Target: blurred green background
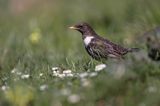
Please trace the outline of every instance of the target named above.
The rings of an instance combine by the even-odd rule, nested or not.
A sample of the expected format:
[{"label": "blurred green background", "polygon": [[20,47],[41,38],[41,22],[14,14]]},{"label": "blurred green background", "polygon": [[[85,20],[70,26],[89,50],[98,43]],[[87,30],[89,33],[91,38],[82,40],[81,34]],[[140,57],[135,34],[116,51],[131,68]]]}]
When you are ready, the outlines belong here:
[{"label": "blurred green background", "polygon": [[[1,86],[0,95],[0,105],[5,106],[66,106],[70,105],[89,106],[160,106],[160,81],[159,77],[160,73],[160,67],[159,63],[154,62],[148,59],[145,42],[139,42],[137,39],[145,32],[159,25],[160,23],[160,0],[80,0],[5,0],[1,0],[0,3],[0,88]],[[76,73],[90,71],[94,71],[94,67],[98,64],[96,61],[90,59],[83,46],[83,43],[81,39],[80,33],[68,29],[68,27],[79,22],[88,22],[96,31],[96,32],[102,36],[127,47],[138,47],[142,49],[142,53],[127,56],[127,62],[122,65],[125,66],[125,72],[123,76],[118,79],[114,77],[114,74],[108,74],[112,71],[119,70],[117,66],[112,64],[93,78],[88,77],[85,79],[91,85],[87,86],[82,86],[84,82],[78,78],[59,78],[51,76],[51,67],[60,67],[63,69],[69,69]],[[11,72],[15,70],[21,73],[30,75],[29,79],[23,79],[17,73],[16,75]],[[43,91],[39,90],[40,85],[47,85],[47,90]],[[73,98],[78,98],[76,102],[70,101],[73,95]],[[64,91],[71,93],[64,95]],[[44,73],[42,77],[39,76],[40,73]]]}]

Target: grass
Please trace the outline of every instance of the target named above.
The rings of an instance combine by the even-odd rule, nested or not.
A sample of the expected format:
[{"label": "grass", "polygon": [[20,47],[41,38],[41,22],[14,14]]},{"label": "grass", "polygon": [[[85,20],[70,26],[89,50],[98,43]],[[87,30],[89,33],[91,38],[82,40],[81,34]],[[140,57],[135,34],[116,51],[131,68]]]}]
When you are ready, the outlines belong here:
[{"label": "grass", "polygon": [[[81,106],[103,106],[107,105],[116,106],[159,106],[160,104],[159,100],[160,96],[160,63],[152,61],[147,57],[147,50],[145,46],[145,42],[138,42],[137,38],[138,38],[146,31],[159,25],[160,21],[159,5],[159,0],[140,0],[123,0],[119,1],[111,0],[102,0],[101,2],[96,0],[90,1],[75,0],[65,1],[64,0],[60,1],[56,0],[52,1],[39,1],[28,3],[21,2],[24,8],[23,10],[17,8],[16,1],[7,0],[5,1],[1,1],[0,10],[1,17],[0,18],[0,96],[0,105],[5,106],[70,106],[74,105]],[[99,72],[95,72],[95,66],[101,63],[91,59],[87,54],[85,50],[79,33],[68,29],[68,26],[81,21],[85,21],[91,24],[96,31],[101,35],[113,41],[128,47],[140,47],[143,51],[136,54],[131,54],[127,55],[124,62],[120,64],[111,61],[107,61],[107,67]],[[73,77],[68,77],[60,78],[54,75],[52,68],[54,67],[60,67],[59,71],[70,70],[72,71]],[[87,76],[81,76],[87,73]]]}]

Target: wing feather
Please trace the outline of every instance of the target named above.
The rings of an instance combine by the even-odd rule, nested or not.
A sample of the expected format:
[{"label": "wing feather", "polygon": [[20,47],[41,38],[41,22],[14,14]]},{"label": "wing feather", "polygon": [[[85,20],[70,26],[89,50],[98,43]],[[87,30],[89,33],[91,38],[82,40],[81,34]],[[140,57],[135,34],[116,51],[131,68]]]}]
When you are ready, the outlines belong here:
[{"label": "wing feather", "polygon": [[96,39],[92,41],[88,47],[88,50],[90,51],[88,51],[91,56],[95,58],[107,58],[109,57],[114,58],[118,58],[122,56],[117,52],[116,53],[116,48],[108,43],[102,41],[98,39]]}]

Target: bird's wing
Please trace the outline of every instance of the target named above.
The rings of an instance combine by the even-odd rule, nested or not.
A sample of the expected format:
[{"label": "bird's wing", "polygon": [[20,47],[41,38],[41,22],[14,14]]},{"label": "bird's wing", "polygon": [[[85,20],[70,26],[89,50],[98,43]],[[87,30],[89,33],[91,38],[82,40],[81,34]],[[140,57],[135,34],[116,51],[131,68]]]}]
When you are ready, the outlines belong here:
[{"label": "bird's wing", "polygon": [[111,53],[119,55],[123,55],[127,53],[129,50],[128,48],[125,48],[108,40],[107,39],[103,39],[105,43],[105,45],[106,45],[110,48],[112,49],[110,49]]},{"label": "bird's wing", "polygon": [[114,52],[115,52],[122,55],[126,54],[129,50],[128,48],[125,48],[119,45],[115,44],[116,45],[113,45]]},{"label": "bird's wing", "polygon": [[94,40],[90,43],[90,45],[92,48],[92,52],[93,52],[100,56],[104,58],[110,57],[113,58],[117,58],[118,56],[118,58],[122,56],[117,52],[116,51],[115,47],[114,47],[110,44],[98,39]]}]

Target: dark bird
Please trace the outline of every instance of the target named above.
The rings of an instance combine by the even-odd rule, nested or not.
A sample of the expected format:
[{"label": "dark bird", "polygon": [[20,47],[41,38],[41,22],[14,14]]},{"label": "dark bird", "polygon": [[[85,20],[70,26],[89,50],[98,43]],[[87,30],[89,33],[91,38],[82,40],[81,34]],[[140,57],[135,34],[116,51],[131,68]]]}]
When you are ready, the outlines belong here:
[{"label": "dark bird", "polygon": [[108,40],[109,39],[105,39],[96,34],[96,32],[92,29],[90,25],[86,23],[81,23],[77,24],[68,28],[73,29],[79,31],[82,35],[82,39],[83,39],[86,50],[91,57],[97,60],[112,58],[119,59],[120,59],[124,56],[122,55],[128,54],[126,53],[136,51],[140,50],[137,48],[125,48]]},{"label": "dark bird", "polygon": [[[148,46],[148,55],[152,60],[156,61],[160,61],[160,42],[158,46],[158,44],[151,45],[153,46],[151,47]],[[150,43],[150,42],[149,41],[149,43]]]},{"label": "dark bird", "polygon": [[155,61],[160,61],[160,27],[155,27],[157,28],[151,29],[151,30],[144,33],[142,37],[145,39],[146,44],[148,51],[148,57]]}]

